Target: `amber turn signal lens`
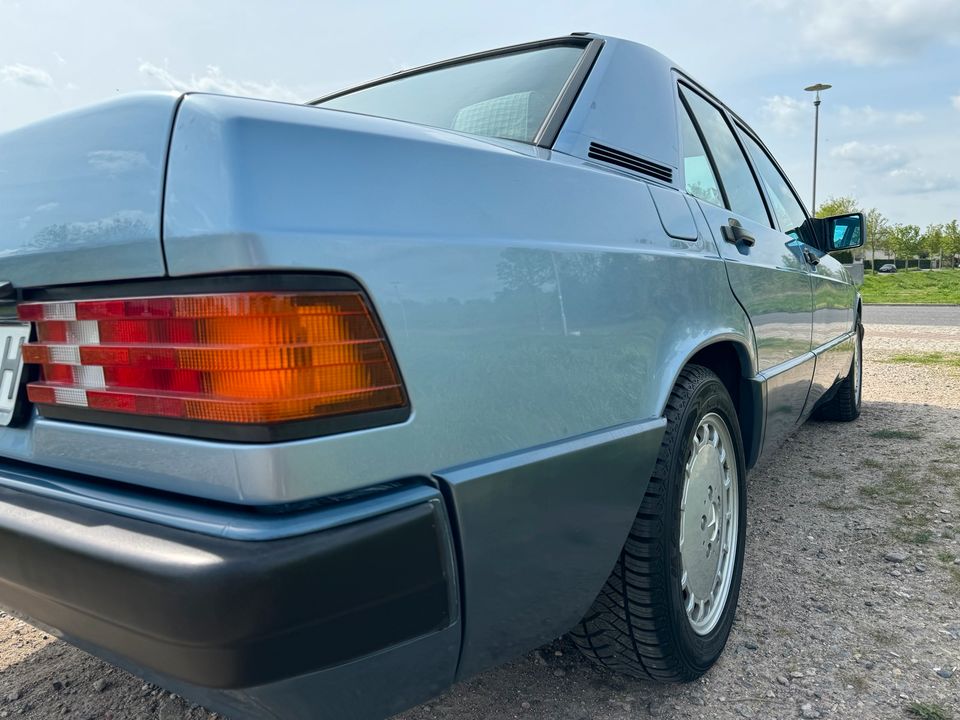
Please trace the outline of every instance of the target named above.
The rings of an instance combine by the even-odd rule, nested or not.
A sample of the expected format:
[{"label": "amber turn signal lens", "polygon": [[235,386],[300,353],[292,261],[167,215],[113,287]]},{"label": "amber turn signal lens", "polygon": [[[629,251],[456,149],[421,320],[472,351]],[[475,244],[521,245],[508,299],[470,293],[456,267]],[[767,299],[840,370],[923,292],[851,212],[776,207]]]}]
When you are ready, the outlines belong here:
[{"label": "amber turn signal lens", "polygon": [[406,396],[389,347],[363,296],[358,292],[316,292],[276,293],[254,292],[21,304],[18,308],[19,319],[36,323],[37,341],[23,346],[24,362],[41,365],[42,380],[28,384],[28,398],[36,404],[197,421],[262,425],[405,407]]}]

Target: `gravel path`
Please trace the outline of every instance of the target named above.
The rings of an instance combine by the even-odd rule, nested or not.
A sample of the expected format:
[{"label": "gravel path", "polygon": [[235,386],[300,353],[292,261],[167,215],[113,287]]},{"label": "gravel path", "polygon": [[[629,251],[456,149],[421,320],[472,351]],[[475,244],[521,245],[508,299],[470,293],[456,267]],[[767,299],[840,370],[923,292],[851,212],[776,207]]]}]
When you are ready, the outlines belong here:
[{"label": "gravel path", "polygon": [[[684,686],[657,686],[594,669],[565,638],[462,684],[428,704],[403,714],[397,720],[467,719],[472,720],[643,720],[647,718],[906,718],[909,705],[922,702],[960,718],[960,368],[892,363],[888,359],[899,353],[960,352],[960,327],[868,325],[866,338],[865,399],[862,418],[854,424],[807,423],[765,467],[750,474],[747,558],[738,617],[724,657],[703,680]],[[0,617],[0,717],[49,718],[209,718],[208,713],[8,617]]]}]

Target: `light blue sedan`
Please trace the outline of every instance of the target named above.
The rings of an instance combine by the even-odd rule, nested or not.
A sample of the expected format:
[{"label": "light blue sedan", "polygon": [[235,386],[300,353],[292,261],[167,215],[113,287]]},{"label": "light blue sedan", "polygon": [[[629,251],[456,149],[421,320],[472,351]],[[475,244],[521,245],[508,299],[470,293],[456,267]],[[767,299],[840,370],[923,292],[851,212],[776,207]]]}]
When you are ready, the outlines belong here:
[{"label": "light blue sedan", "polygon": [[864,242],[862,215],[812,219],[778,165],[747,124],[671,61],[645,46],[607,37],[577,34],[451,60],[394,75],[303,105],[190,93],[129,96],[0,135],[0,604],[77,645],[232,718],[378,718],[426,700],[452,684],[568,632],[587,657],[615,671],[663,681],[691,681],[708,670],[723,651],[736,612],[745,544],[747,471],[810,416],[849,421],[860,414],[862,325],[860,295],[832,253]]}]

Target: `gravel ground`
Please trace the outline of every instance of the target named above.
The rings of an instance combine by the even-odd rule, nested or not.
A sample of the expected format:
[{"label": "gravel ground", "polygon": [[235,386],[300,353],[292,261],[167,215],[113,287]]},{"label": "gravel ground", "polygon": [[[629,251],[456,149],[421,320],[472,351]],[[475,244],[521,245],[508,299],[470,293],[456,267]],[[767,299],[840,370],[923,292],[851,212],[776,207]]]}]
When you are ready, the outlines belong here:
[{"label": "gravel ground", "polygon": [[[906,718],[913,702],[960,717],[960,369],[887,362],[895,353],[960,352],[960,327],[867,325],[863,416],[854,424],[808,423],[763,467],[751,474],[749,489],[750,522],[740,609],[727,650],[716,667],[700,681],[684,686],[662,686],[636,681],[594,668],[564,638],[457,686],[432,702],[401,715],[397,720],[472,719],[566,720],[672,718]],[[0,616],[0,717],[49,718],[211,718],[208,713],[11,618]]]}]

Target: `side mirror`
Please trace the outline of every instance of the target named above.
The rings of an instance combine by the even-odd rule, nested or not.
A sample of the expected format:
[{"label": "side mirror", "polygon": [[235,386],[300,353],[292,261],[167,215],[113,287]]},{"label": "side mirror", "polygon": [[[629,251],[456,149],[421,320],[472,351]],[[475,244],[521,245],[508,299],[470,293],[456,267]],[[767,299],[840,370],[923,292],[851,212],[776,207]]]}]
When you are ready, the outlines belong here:
[{"label": "side mirror", "polygon": [[848,250],[862,246],[865,241],[865,233],[866,225],[864,216],[861,212],[836,216],[819,219],[824,245],[823,249],[827,252]]}]

